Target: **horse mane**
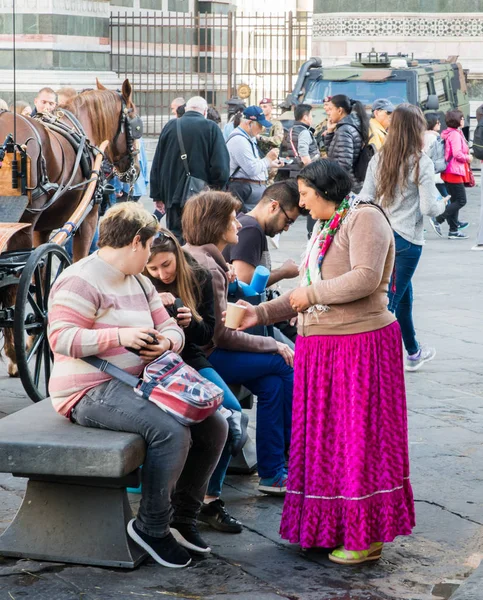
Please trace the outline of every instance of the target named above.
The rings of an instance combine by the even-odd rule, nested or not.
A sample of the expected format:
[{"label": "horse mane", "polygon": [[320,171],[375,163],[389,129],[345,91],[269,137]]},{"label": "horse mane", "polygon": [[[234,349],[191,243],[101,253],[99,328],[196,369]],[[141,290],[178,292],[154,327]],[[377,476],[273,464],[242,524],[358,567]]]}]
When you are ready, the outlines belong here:
[{"label": "horse mane", "polygon": [[70,100],[66,105],[67,109],[77,116],[81,110],[85,110],[90,121],[93,135],[92,143],[98,145],[105,140],[112,142],[119,121],[119,94],[110,90],[91,90],[80,93]]}]

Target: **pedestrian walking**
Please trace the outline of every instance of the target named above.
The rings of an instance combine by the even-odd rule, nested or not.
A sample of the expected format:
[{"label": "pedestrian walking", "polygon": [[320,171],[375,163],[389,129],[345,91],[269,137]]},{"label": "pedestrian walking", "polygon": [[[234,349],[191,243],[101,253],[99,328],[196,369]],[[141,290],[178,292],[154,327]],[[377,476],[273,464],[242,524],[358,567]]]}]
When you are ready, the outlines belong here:
[{"label": "pedestrian walking", "polygon": [[[424,143],[423,150],[429,156],[433,162],[434,168],[434,179],[436,187],[443,198],[447,198],[448,194],[445,183],[441,177],[441,173],[445,171],[447,164],[445,157],[445,143],[440,135],[441,123],[437,113],[426,113],[425,117],[427,125],[427,129],[424,134]],[[439,237],[443,236],[441,225],[435,217],[431,217],[430,222],[435,232]],[[464,227],[469,224],[461,223]]]},{"label": "pedestrian walking", "polygon": [[186,102],[184,98],[182,97],[178,97],[172,100],[170,107],[171,113],[175,118],[179,118],[178,109],[181,107],[185,106]]},{"label": "pedestrian walking", "polygon": [[438,226],[446,220],[449,226],[448,239],[455,240],[468,239],[468,235],[459,230],[468,227],[468,222],[462,224],[459,220],[459,212],[467,203],[465,186],[470,180],[470,164],[472,159],[469,150],[468,144],[461,129],[466,122],[463,113],[458,110],[447,111],[445,118],[447,128],[440,134],[445,143],[445,159],[447,163],[446,169],[441,175],[451,199],[447,205],[444,213],[436,217],[433,226],[438,234]]},{"label": "pedestrian walking", "polygon": [[242,119],[239,126],[235,129],[228,139],[227,146],[230,158],[230,177],[227,189],[242,201],[242,210],[245,212],[252,209],[256,206],[267,186],[268,168],[278,168],[282,163],[277,160],[279,151],[276,147],[270,150],[264,158],[261,157],[257,143],[257,138],[262,132],[264,128],[269,128],[273,125],[266,119],[260,106],[250,106],[244,110]]},{"label": "pedestrian walking", "polygon": [[167,228],[175,234],[178,240],[182,241],[181,218],[184,200],[182,196],[186,180],[186,171],[183,163],[177,128],[178,122],[186,153],[189,169],[192,176],[204,181],[210,188],[223,189],[228,181],[229,171],[229,155],[220,129],[215,122],[206,119],[208,106],[204,98],[194,97],[187,101],[185,114],[179,119],[172,119],[162,130],[156,149],[151,169],[150,180],[150,194],[158,210],[164,205],[167,219]]},{"label": "pedestrian walking", "polygon": [[434,217],[444,213],[445,204],[434,184],[434,171],[433,162],[423,151],[423,136],[427,125],[420,107],[408,104],[400,104],[393,113],[390,130],[383,148],[370,162],[361,196],[381,205],[388,217],[394,233],[396,253],[394,272],[389,289],[389,310],[395,314],[400,325],[405,348],[407,352],[405,367],[407,371],[417,371],[424,363],[433,359],[437,353],[434,348],[422,345],[417,341],[412,315],[413,295],[412,279],[417,268],[422,252],[424,242],[423,223],[423,215]]},{"label": "pedestrian walking", "polygon": [[372,106],[372,117],[370,121],[369,139],[368,143],[373,144],[376,150],[379,151],[382,147],[386,139],[391,120],[391,116],[395,109],[394,105],[389,100],[384,98],[376,99]]},{"label": "pedestrian walking", "polygon": [[379,207],[361,202],[358,197],[350,193],[352,184],[348,173],[332,160],[320,160],[307,165],[299,174],[300,205],[308,209],[317,222],[303,261],[300,286],[276,300],[254,307],[247,304],[242,329],[298,315],[298,337],[296,342],[292,433],[287,490],[280,529],[282,537],[305,548],[336,548],[328,555],[331,561],[345,565],[379,560],[385,542],[391,542],[399,535],[410,535],[415,523],[413,495],[409,479],[407,414],[400,327],[387,307],[387,291],[394,262],[394,241],[390,225]]},{"label": "pedestrian walking", "polygon": [[340,94],[331,97],[325,105],[328,116],[327,130],[324,136],[324,141],[328,158],[335,161],[347,171],[353,180],[353,191],[358,193],[361,189],[364,182],[356,177],[355,170],[363,147],[368,143],[369,131],[369,119],[361,102],[352,100],[348,96]]}]

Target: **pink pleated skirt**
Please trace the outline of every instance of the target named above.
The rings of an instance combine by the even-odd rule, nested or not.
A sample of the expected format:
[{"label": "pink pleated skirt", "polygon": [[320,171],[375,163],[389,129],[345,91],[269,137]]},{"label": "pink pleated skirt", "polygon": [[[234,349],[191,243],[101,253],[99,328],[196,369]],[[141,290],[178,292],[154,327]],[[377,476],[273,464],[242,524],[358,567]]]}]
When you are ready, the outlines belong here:
[{"label": "pink pleated skirt", "polygon": [[306,548],[317,547],[330,548],[343,545],[349,550],[365,550],[374,542],[392,542],[397,535],[409,535],[415,524],[414,502],[409,476],[407,414],[400,325],[396,322],[380,330],[355,335],[298,337],[296,342],[292,429],[287,494],[285,499],[280,531],[282,538]]}]

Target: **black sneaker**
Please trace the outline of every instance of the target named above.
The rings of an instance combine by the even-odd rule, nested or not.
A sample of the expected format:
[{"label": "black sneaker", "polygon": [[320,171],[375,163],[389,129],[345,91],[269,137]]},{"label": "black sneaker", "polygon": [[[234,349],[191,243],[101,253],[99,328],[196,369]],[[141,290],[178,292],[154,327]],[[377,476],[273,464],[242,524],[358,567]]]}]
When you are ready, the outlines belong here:
[{"label": "black sneaker", "polygon": [[211,548],[204,541],[199,534],[195,523],[188,524],[184,523],[173,522],[170,526],[171,531],[176,541],[183,547],[196,553],[205,555],[211,552]]},{"label": "black sneaker", "polygon": [[187,551],[179,545],[170,532],[163,538],[153,537],[144,533],[137,529],[134,518],[128,524],[127,529],[127,533],[132,540],[141,547],[158,563],[163,566],[171,568],[182,568],[188,566],[191,562],[191,558]]},{"label": "black sneaker", "polygon": [[242,523],[230,515],[225,508],[225,504],[220,498],[214,501],[203,505],[197,520],[209,525],[216,530],[229,533],[238,533],[242,532]]},{"label": "black sneaker", "polygon": [[469,223],[467,222],[462,222],[458,221],[458,230],[462,230],[466,229],[469,225]]},{"label": "black sneaker", "polygon": [[459,231],[450,231],[448,234],[448,239],[468,239],[469,236]]}]

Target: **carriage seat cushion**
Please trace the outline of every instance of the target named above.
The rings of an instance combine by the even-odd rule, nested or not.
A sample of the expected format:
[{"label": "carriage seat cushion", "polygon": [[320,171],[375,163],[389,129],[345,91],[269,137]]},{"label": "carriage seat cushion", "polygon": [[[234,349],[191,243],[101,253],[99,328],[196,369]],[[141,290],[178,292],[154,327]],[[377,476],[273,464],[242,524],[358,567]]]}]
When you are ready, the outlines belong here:
[{"label": "carriage seat cushion", "polygon": [[0,420],[0,472],[27,475],[40,475],[101,478],[120,478],[136,470],[143,462],[145,455],[145,443],[141,436],[135,434],[82,427],[73,423],[55,411],[50,400],[50,398],[23,409]]}]

